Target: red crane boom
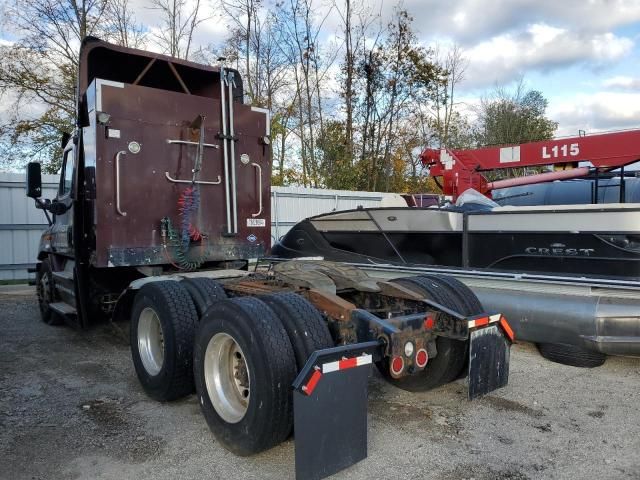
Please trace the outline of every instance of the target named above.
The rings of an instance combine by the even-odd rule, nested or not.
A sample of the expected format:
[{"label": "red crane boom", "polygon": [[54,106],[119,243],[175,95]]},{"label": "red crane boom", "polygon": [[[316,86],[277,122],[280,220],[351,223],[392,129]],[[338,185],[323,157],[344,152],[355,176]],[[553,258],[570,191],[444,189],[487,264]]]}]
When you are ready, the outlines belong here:
[{"label": "red crane boom", "polygon": [[[640,160],[640,129],[564,138],[514,145],[473,149],[454,150],[444,149],[440,150],[426,149],[421,155],[422,164],[430,167],[430,176],[435,177],[442,177],[442,188],[445,195],[452,196],[454,200],[467,189],[472,188],[488,196],[494,189],[573,178],[583,177],[591,173],[606,172],[635,162]],[[562,164],[571,167],[563,170],[492,182],[488,182],[481,172],[501,169]],[[590,162],[593,167],[576,167],[578,162]]]}]

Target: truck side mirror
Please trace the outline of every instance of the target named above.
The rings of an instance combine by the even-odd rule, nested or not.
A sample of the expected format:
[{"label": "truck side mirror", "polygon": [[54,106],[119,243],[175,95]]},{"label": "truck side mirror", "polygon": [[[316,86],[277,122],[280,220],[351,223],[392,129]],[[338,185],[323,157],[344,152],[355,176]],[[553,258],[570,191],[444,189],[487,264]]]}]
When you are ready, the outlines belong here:
[{"label": "truck side mirror", "polygon": [[26,170],[26,193],[27,197],[36,199],[42,197],[41,163],[36,162],[28,162]]}]

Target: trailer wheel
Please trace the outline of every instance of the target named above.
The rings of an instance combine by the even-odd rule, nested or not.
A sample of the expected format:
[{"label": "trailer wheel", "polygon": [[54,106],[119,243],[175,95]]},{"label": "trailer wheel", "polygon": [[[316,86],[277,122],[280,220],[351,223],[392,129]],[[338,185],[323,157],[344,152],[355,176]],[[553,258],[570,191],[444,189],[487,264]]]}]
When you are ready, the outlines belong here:
[{"label": "trailer wheel", "polygon": [[461,301],[465,308],[461,313],[468,315],[473,315],[483,313],[483,306],[471,289],[465,284],[454,277],[446,275],[430,275],[425,274],[418,276],[421,278],[425,278],[432,281],[439,282],[448,287],[450,291],[457,299]]},{"label": "trailer wheel", "polygon": [[45,324],[53,326],[63,324],[63,318],[50,308],[50,304],[56,302],[57,296],[54,284],[50,260],[47,258],[40,263],[36,273],[36,286],[38,302],[42,320]]},{"label": "trailer wheel", "polygon": [[198,277],[194,278],[187,278],[180,282],[189,293],[194,304],[199,318],[201,318],[208,307],[219,301],[227,298],[226,292],[220,283],[212,279],[203,277]]},{"label": "trailer wheel", "polygon": [[181,398],[194,392],[192,359],[194,336],[198,318],[194,304],[186,289],[176,281],[159,281],[144,285],[137,294],[133,304],[130,329],[130,341],[134,366],[139,380],[146,393],[152,398],[159,401],[169,401]]},{"label": "trailer wheel", "polygon": [[292,404],[291,385],[296,375],[295,356],[286,331],[276,314],[261,300],[251,297],[243,297],[224,300],[212,305],[201,320],[197,332],[194,351],[194,366],[196,389],[202,411],[210,428],[220,443],[237,455],[246,456],[268,449],[284,441],[292,430]]},{"label": "trailer wheel", "polygon": [[[423,371],[417,374],[396,379],[390,376],[388,358],[376,363],[379,370],[390,383],[402,389],[415,392],[430,390],[450,382],[456,378],[462,369],[466,361],[467,343],[462,341],[455,340],[444,337],[438,337],[436,341],[437,355],[429,361]],[[453,295],[448,287],[442,283],[431,279],[416,277],[409,277],[393,280],[395,282],[447,307],[460,311],[465,310],[458,295]]]},{"label": "trailer wheel", "polygon": [[562,364],[576,367],[591,368],[597,367],[603,365],[606,360],[606,355],[602,353],[587,350],[578,346],[567,344],[539,343],[537,346],[540,353],[543,357],[551,361]]},{"label": "trailer wheel", "polygon": [[[447,275],[425,275],[419,276],[439,283],[447,287],[451,293],[459,303],[460,306],[459,311],[464,314],[470,316],[483,313],[484,308],[478,298],[468,286],[454,277]],[[455,378],[465,377],[468,369],[468,347],[465,352],[465,360]]]},{"label": "trailer wheel", "polygon": [[327,325],[319,311],[306,299],[295,293],[277,293],[259,297],[278,317],[286,330],[295,355],[298,372],[302,369],[310,355],[315,351],[335,346]]}]

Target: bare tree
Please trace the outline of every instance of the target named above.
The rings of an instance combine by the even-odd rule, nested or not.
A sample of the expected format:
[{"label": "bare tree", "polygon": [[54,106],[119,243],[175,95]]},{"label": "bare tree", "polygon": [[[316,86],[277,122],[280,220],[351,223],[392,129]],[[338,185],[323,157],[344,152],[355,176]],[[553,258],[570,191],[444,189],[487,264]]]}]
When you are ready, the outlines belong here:
[{"label": "bare tree", "polygon": [[459,46],[455,45],[440,59],[436,53],[437,60],[443,70],[444,74],[435,91],[435,98],[436,130],[438,137],[438,148],[445,146],[451,146],[449,140],[449,135],[452,119],[456,110],[455,95],[459,84],[463,81],[468,62]]},{"label": "bare tree", "polygon": [[159,11],[162,17],[162,26],[152,34],[155,39],[168,55],[179,58],[188,59],[191,51],[194,33],[199,25],[207,19],[201,16],[201,0],[195,0],[191,3],[186,0],[151,0],[152,9]]},{"label": "bare tree", "polygon": [[137,22],[131,7],[129,0],[110,0],[106,7],[106,25],[107,39],[125,47],[138,48],[143,47],[146,39],[145,28]]},{"label": "bare tree", "polygon": [[335,55],[326,55],[320,46],[320,35],[325,21],[331,13],[330,9],[325,11],[322,16],[318,16],[318,9],[313,0],[289,0],[287,4],[282,4],[278,16],[280,34],[278,44],[290,64],[294,90],[293,95],[297,116],[297,125],[295,132],[299,142],[299,148],[302,166],[302,180],[305,185],[319,186],[322,182],[322,178],[316,144],[318,136],[322,135],[324,128],[323,97],[322,86],[326,79],[326,75],[335,59]]},{"label": "bare tree", "polygon": [[[220,0],[220,4],[224,13],[224,18],[230,23],[235,41],[239,51],[242,51],[244,65],[247,94],[251,100],[260,96],[259,92],[255,92],[255,77],[259,77],[260,64],[251,60],[260,55],[261,38],[261,21],[259,17],[259,12],[262,6],[262,0]],[[254,75],[251,74],[253,69],[257,70]]]},{"label": "bare tree", "polygon": [[370,2],[361,0],[343,0],[335,2],[335,10],[340,16],[343,24],[344,46],[344,60],[341,67],[344,84],[341,93],[344,100],[345,122],[345,135],[346,145],[345,154],[353,165],[354,157],[354,113],[356,92],[354,87],[357,73],[357,64],[359,53],[370,34],[371,26],[381,18],[381,12],[372,10]]}]

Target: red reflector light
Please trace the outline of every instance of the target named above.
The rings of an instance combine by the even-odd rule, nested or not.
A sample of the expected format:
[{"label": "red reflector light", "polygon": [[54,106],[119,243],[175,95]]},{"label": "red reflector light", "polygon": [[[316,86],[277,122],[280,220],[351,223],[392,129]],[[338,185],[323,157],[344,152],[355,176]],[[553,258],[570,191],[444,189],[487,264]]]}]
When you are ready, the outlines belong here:
[{"label": "red reflector light", "polygon": [[402,357],[394,357],[391,363],[391,373],[395,375],[398,375],[403,371],[404,367],[404,361]]},{"label": "red reflector light", "polygon": [[428,361],[428,355],[426,350],[424,349],[419,349],[416,355],[416,366],[419,368],[424,368]]},{"label": "red reflector light", "polygon": [[317,370],[316,370],[310,378],[308,382],[303,388],[304,393],[309,396],[312,394],[322,375],[321,371]]},{"label": "red reflector light", "polygon": [[475,320],[475,327],[485,326],[489,324],[489,319],[488,317],[484,317]]},{"label": "red reflector light", "polygon": [[433,328],[435,323],[433,317],[431,316],[427,316],[424,321],[424,325],[425,329],[431,329]]},{"label": "red reflector light", "polygon": [[509,324],[504,316],[503,315],[500,319],[500,324],[503,329],[503,330],[510,340],[512,342],[514,341],[515,337],[514,331],[513,330]]}]

